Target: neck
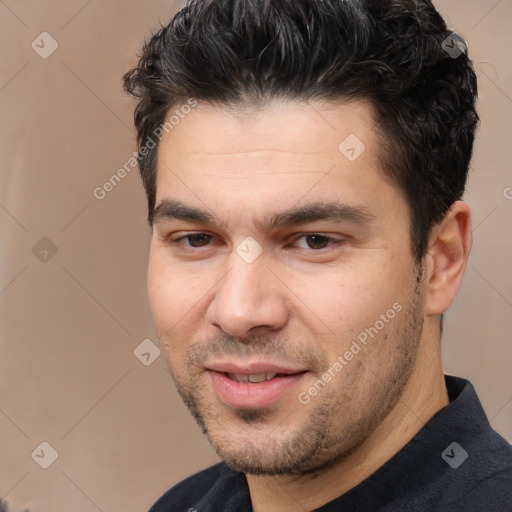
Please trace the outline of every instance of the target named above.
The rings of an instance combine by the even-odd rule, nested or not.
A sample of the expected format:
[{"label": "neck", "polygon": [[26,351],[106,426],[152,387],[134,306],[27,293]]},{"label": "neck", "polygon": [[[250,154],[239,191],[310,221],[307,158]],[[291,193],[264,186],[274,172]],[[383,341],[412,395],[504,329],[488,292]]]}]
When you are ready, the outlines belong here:
[{"label": "neck", "polygon": [[335,466],[305,475],[280,475],[274,476],[246,475],[250,491],[254,512],[295,512],[299,503],[301,510],[312,511],[340,496],[366,479],[406,445],[438,411],[448,405],[449,401],[441,365],[440,341],[433,350],[433,343],[424,344],[418,355],[418,363],[399,402],[382,422],[356,451]]}]

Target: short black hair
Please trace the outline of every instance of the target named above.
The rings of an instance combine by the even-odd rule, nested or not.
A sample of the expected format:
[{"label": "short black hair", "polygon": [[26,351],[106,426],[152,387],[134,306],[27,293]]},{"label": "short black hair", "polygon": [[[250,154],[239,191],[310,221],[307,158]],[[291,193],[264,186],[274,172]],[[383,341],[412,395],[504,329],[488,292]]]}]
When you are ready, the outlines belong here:
[{"label": "short black hair", "polygon": [[274,99],[305,101],[368,100],[375,109],[382,172],[404,195],[410,208],[412,252],[419,262],[426,251],[431,227],[443,219],[451,205],[463,197],[478,119],[476,111],[477,79],[462,39],[450,31],[430,0],[192,0],[144,44],[138,64],[123,76],[124,89],[139,99],[134,118],[138,134],[140,171],[148,198],[149,221],[152,225],[156,191],[156,167],[158,144],[140,151],[165,122],[171,108],[193,99],[234,108],[263,105]]},{"label": "short black hair", "polygon": [[[8,502],[0,498],[0,512],[8,512],[10,511],[9,507]],[[24,512],[29,512],[28,508],[27,510],[26,508]]]}]

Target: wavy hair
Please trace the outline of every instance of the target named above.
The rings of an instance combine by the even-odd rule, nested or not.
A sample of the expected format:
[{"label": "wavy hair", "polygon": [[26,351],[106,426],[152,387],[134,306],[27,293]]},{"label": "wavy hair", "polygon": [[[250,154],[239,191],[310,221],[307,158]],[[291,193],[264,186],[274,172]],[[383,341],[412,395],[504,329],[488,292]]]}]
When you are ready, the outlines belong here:
[{"label": "wavy hair", "polygon": [[[144,44],[138,64],[123,76],[124,89],[138,99],[134,117],[140,149],[164,121],[171,108],[192,98],[235,108],[263,105],[272,100],[320,101],[361,99],[369,101],[374,107],[382,172],[403,194],[410,208],[412,252],[419,262],[426,251],[430,229],[443,218],[451,205],[463,196],[472,152],[475,132],[479,119],[475,109],[477,94],[476,76],[466,50],[457,55],[446,51],[446,42],[452,34],[430,0],[193,0]],[[148,221],[152,224],[156,190],[156,146],[151,150],[139,155],[139,166],[148,199]]]}]

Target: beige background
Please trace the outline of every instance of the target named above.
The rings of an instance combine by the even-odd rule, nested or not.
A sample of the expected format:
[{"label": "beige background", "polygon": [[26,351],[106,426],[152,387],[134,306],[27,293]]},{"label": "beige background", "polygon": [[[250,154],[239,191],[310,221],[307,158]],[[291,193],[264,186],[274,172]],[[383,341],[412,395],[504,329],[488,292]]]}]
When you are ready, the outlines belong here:
[{"label": "beige background", "polygon": [[[98,0],[0,0],[0,104],[1,120],[0,235],[2,254],[0,277],[0,496],[6,496],[14,511],[30,505],[32,512],[55,511],[92,512],[145,511],[165,489],[189,474],[218,460],[177,396],[161,356],[146,367],[133,354],[144,338],[156,341],[145,290],[148,240],[145,199],[136,169],[101,201],[92,192],[127,162],[135,148],[131,100],[121,92],[120,76],[135,62],[134,54],[146,34],[168,20],[182,2],[155,0],[102,1]],[[479,133],[467,197],[473,210],[475,245],[462,290],[447,317],[443,345],[445,370],[472,380],[495,429],[512,442],[512,374],[510,370],[512,319],[512,202],[511,139],[512,126],[511,1],[443,0],[437,4],[450,23],[468,42],[479,75],[482,127]],[[45,440],[58,452],[58,459],[47,469],[41,469],[30,454]],[[46,30],[60,45],[52,55],[43,60],[30,46]],[[45,254],[45,241],[34,255],[33,248],[43,236],[51,240],[58,252]],[[35,451],[34,459],[48,461],[49,449]]]}]

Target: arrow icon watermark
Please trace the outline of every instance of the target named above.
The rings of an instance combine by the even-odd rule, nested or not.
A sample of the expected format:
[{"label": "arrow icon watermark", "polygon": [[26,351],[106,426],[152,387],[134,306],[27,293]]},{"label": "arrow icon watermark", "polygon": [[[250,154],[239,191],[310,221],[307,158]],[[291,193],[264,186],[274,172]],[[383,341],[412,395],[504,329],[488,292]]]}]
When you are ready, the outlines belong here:
[{"label": "arrow icon watermark", "polygon": [[452,442],[442,453],[441,456],[445,461],[452,469],[456,469],[468,458],[468,454],[460,444],[456,442]]},{"label": "arrow icon watermark", "polygon": [[236,251],[239,256],[247,263],[251,264],[260,256],[263,251],[262,247],[255,239],[251,237],[247,237],[238,245]]},{"label": "arrow icon watermark", "polygon": [[135,357],[145,366],[150,366],[160,355],[161,351],[151,339],[145,339],[135,348],[134,353]]},{"label": "arrow icon watermark", "polygon": [[57,247],[48,237],[42,237],[32,248],[32,252],[42,263],[46,263],[52,259],[58,251]]},{"label": "arrow icon watermark", "polygon": [[47,32],[42,32],[32,41],[31,46],[34,51],[43,59],[49,58],[57,49],[59,45],[57,41]]},{"label": "arrow icon watermark", "polygon": [[465,40],[461,36],[454,32],[445,39],[441,45],[442,47],[451,58],[455,59],[457,58],[468,50],[468,46]]},{"label": "arrow icon watermark", "polygon": [[365,144],[354,134],[350,134],[344,139],[338,147],[338,149],[342,155],[350,161],[353,162],[363,154],[366,149]]},{"label": "arrow icon watermark", "polygon": [[43,469],[47,469],[56,461],[58,457],[58,452],[46,441],[41,443],[35,448],[31,454],[32,459]]}]

